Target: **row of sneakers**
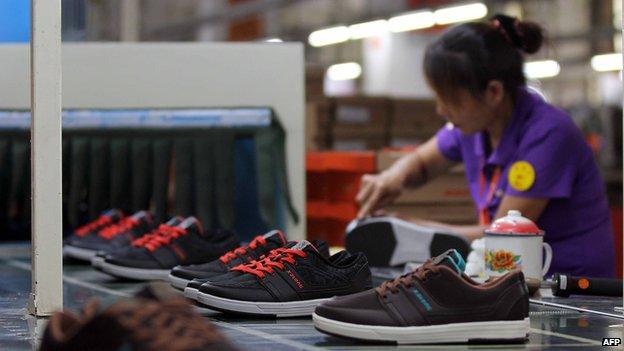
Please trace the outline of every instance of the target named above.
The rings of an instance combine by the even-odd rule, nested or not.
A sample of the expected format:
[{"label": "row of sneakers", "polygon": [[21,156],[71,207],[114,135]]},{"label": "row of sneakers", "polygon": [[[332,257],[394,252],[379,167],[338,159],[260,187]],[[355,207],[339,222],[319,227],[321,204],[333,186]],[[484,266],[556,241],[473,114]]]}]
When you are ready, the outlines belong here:
[{"label": "row of sneakers", "polygon": [[200,222],[194,217],[184,218],[177,216],[157,227],[148,211],[140,211],[130,216],[124,217],[121,211],[113,209],[105,212],[97,219],[77,229],[65,240],[63,250],[65,256],[76,259],[90,261],[95,268],[118,278],[141,280],[167,280],[172,268],[179,265],[208,262],[239,246],[239,240],[233,232],[225,230],[204,230]]}]

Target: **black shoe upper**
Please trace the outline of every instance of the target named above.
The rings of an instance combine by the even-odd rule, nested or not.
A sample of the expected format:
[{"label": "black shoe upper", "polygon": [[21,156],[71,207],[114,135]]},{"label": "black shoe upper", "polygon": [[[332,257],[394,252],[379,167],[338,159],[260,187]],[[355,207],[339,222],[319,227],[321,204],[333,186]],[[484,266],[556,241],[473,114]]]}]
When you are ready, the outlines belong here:
[{"label": "black shoe upper", "polygon": [[361,254],[350,255],[346,250],[326,258],[316,250],[312,244],[304,240],[290,248],[279,248],[274,250],[264,259],[236,267],[231,270],[242,272],[237,277],[204,283],[199,290],[203,293],[229,299],[248,301],[279,302],[295,301],[324,298],[355,293],[367,289],[371,286],[371,274],[365,256]]},{"label": "black shoe upper", "polygon": [[263,235],[255,237],[248,246],[239,247],[222,255],[217,259],[205,263],[173,267],[171,275],[181,278],[190,280],[195,279],[204,279],[227,273],[229,269],[236,266],[259,258],[274,249],[284,246],[287,243],[284,235],[280,230],[274,230]]},{"label": "black shoe upper", "polygon": [[480,285],[462,273],[463,267],[458,260],[459,253],[453,249],[429,261],[412,272],[384,283],[379,287],[353,295],[336,297],[316,307],[315,313],[319,316],[342,322],[355,324],[398,327],[419,326],[487,321],[521,320],[527,317],[529,308],[528,293],[522,272],[518,270],[510,273],[494,281]]},{"label": "black shoe upper", "polygon": [[[190,281],[186,286],[194,289],[198,289],[205,283],[211,281],[215,281],[215,282],[233,279],[246,273],[237,270],[233,270],[230,268],[223,272],[209,276],[201,278],[195,278]],[[323,257],[328,258],[329,256],[329,247],[325,241],[321,240],[313,240],[311,243]],[[282,246],[289,248],[294,246],[298,243],[295,241],[291,241]],[[244,264],[246,264],[255,261],[250,260]]]},{"label": "black shoe upper", "polygon": [[153,269],[169,269],[182,264],[194,264],[213,260],[239,245],[238,239],[234,233],[224,230],[204,231],[197,219],[193,217],[188,217],[178,225],[162,224],[153,232],[133,241],[132,246],[125,249],[119,250],[107,255],[105,259],[106,263],[130,268]]},{"label": "black shoe upper", "polygon": [[132,241],[153,229],[153,222],[150,213],[146,211],[140,211],[130,216],[126,217],[114,224],[108,226],[102,229],[95,234],[86,236],[74,242],[73,246],[96,251],[110,251],[122,247],[128,247]]}]

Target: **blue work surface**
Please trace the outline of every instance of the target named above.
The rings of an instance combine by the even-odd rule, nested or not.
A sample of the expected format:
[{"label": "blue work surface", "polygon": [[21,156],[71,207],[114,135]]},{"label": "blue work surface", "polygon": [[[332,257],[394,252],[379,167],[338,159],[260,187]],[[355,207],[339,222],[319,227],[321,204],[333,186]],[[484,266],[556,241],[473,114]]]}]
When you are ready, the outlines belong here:
[{"label": "blue work surface", "polygon": [[[531,331],[529,340],[526,344],[446,345],[402,346],[366,344],[324,335],[314,329],[310,318],[284,319],[254,319],[229,316],[210,311],[206,317],[215,323],[220,330],[241,350],[268,350],[272,351],[289,350],[387,350],[391,349],[412,350],[603,350],[602,341],[604,337],[622,338],[624,320],[620,319],[533,304],[531,308]],[[30,288],[30,265],[28,259],[20,258],[0,258],[0,346],[0,350],[35,350],[46,320],[27,315],[25,308]],[[103,273],[93,270],[89,265],[66,261],[64,269],[64,303],[67,308],[77,311],[84,302],[93,297],[99,297],[105,304],[130,295],[142,287],[141,283],[120,282]],[[614,304],[621,304],[621,299],[585,298],[576,301],[584,305],[612,312]],[[574,303],[575,300],[557,299],[557,303]]]}]

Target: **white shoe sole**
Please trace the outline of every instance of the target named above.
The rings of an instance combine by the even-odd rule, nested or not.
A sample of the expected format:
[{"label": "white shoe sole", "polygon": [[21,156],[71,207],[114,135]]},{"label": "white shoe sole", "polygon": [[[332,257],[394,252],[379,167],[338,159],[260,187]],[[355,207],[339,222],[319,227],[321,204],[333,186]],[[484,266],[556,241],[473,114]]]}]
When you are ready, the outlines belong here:
[{"label": "white shoe sole", "polygon": [[144,269],[127,267],[111,264],[107,262],[103,262],[101,266],[102,271],[116,277],[137,280],[150,281],[155,280],[159,280],[168,281],[168,277],[170,273],[170,269]]},{"label": "white shoe sole", "polygon": [[69,245],[65,245],[63,248],[63,256],[69,257],[80,260],[86,261],[90,261],[97,253],[97,251],[73,246]]},{"label": "white shoe sole", "polygon": [[104,264],[105,259],[104,257],[96,256],[95,256],[91,258],[91,265],[96,268],[100,268],[101,269],[103,262]]},{"label": "white shoe sole", "polygon": [[192,300],[197,300],[197,297],[199,293],[199,290],[194,288],[186,287],[184,289],[184,296]]},{"label": "white shoe sole", "polygon": [[456,323],[440,325],[404,327],[395,327],[353,324],[330,319],[314,314],[312,316],[315,328],[328,334],[363,340],[395,342],[399,344],[423,344],[446,343],[466,343],[470,341],[499,340],[521,340],[527,337],[530,325],[528,317],[523,320],[511,321],[499,321]]},{"label": "white shoe sole", "polygon": [[175,275],[169,274],[168,279],[171,285],[175,288],[181,290],[185,290],[186,287],[190,280],[174,276]]},{"label": "white shoe sole", "polygon": [[310,316],[318,305],[326,301],[330,300],[330,298],[288,302],[253,302],[228,299],[198,292],[196,300],[210,308],[225,312],[231,312],[245,314],[269,316],[282,317],[287,317]]}]

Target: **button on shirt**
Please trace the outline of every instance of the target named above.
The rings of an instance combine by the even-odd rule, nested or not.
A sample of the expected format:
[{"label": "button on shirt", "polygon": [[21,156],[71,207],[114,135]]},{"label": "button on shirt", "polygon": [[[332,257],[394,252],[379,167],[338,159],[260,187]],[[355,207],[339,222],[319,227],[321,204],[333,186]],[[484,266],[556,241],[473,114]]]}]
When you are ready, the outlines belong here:
[{"label": "button on shirt", "polygon": [[[450,160],[464,163],[472,197],[478,209],[485,209],[493,219],[504,195],[531,198],[546,198],[551,199],[536,223],[545,231],[545,240],[553,247],[553,259],[548,275],[555,272],[598,277],[615,277],[613,235],[604,186],[592,151],[585,142],[580,131],[566,113],[545,102],[541,97],[523,88],[519,90],[512,116],[498,146],[487,155],[488,138],[486,132],[464,134],[448,125],[440,129],[437,134],[438,147],[444,156]],[[523,190],[510,186],[508,179],[510,168],[518,161],[525,161],[531,165],[535,175],[531,186]],[[486,179],[488,186],[497,167],[501,173],[493,195],[488,198],[479,177]]]}]

